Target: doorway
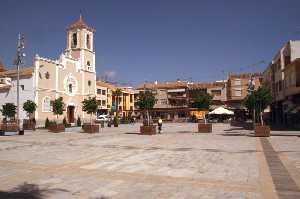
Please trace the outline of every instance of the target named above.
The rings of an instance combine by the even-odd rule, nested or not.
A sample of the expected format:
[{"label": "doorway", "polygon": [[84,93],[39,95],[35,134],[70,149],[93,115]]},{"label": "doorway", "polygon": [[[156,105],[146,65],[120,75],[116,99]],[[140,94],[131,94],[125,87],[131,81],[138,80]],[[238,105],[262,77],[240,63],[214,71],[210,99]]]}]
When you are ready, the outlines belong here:
[{"label": "doorway", "polygon": [[75,111],[75,106],[68,106],[67,111],[68,124],[69,123],[75,123],[75,119],[74,115]]}]

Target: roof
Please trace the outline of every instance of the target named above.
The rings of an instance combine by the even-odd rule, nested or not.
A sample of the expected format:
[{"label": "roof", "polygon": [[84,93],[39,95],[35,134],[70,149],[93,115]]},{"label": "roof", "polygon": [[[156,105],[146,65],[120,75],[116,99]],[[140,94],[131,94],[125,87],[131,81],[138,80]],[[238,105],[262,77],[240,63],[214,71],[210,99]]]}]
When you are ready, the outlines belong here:
[{"label": "roof", "polygon": [[214,82],[210,83],[198,83],[190,84],[189,87],[190,90],[207,89],[210,88],[221,87],[225,86],[225,82]]},{"label": "roof", "polygon": [[95,32],[95,29],[94,29],[86,24],[81,15],[80,15],[79,19],[72,23],[67,29],[67,30],[78,29],[82,29],[84,28],[90,31]]},{"label": "roof", "polygon": [[112,89],[116,88],[115,87],[115,86],[106,82],[101,81],[97,81],[96,84],[97,86],[106,87]]},{"label": "roof", "polygon": [[[33,67],[27,67],[25,68],[21,68],[19,71],[20,77],[31,77],[33,74],[33,69],[34,71]],[[17,77],[17,69],[11,69],[13,70],[8,70],[1,72],[0,73],[0,77]]]},{"label": "roof", "polygon": [[176,81],[174,82],[170,82],[154,83],[146,83],[139,86],[138,87],[137,89],[172,89],[187,88],[188,83],[186,82],[180,81]]},{"label": "roof", "polygon": [[229,78],[250,78],[252,74],[254,77],[260,77],[261,76],[262,78],[262,73],[244,73],[240,74],[231,74],[230,73]]},{"label": "roof", "polygon": [[5,67],[1,60],[0,61],[0,72],[1,72],[5,71]]}]

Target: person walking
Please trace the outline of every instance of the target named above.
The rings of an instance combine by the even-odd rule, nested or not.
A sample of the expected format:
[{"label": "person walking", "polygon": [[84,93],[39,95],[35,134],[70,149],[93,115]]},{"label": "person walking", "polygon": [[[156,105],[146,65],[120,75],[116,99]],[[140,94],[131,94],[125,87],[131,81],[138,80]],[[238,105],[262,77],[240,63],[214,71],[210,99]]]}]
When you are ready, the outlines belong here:
[{"label": "person walking", "polygon": [[158,133],[161,134],[162,130],[162,120],[160,117],[158,120]]}]

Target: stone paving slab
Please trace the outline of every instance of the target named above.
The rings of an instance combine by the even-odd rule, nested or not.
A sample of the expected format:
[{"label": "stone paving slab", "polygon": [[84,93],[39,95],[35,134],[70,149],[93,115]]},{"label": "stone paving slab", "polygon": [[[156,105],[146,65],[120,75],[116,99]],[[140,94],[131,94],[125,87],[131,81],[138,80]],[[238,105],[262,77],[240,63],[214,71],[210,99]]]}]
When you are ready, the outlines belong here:
[{"label": "stone paving slab", "polygon": [[[198,124],[179,123],[181,124],[164,124],[162,135],[144,136],[138,135],[139,124],[131,125],[122,125],[118,128],[104,128],[100,134],[87,134],[75,132],[70,132],[55,134],[40,129],[35,132],[26,132],[25,136],[10,136],[0,137],[0,191],[11,194],[11,190],[19,186],[24,187],[24,182],[36,185],[46,193],[43,198],[98,198],[102,197],[111,198],[163,199],[180,198],[247,199],[262,199],[260,164],[257,154],[263,154],[262,148],[257,148],[257,138],[249,136],[251,132],[236,128],[232,128],[226,124],[214,124],[212,134],[203,134],[195,133]],[[276,147],[282,147],[280,139],[271,137],[271,143],[276,141]],[[291,144],[291,148],[284,146],[286,150],[300,151],[295,144]],[[294,153],[291,157],[298,161],[300,156]],[[293,142],[291,139],[283,142]]]}]

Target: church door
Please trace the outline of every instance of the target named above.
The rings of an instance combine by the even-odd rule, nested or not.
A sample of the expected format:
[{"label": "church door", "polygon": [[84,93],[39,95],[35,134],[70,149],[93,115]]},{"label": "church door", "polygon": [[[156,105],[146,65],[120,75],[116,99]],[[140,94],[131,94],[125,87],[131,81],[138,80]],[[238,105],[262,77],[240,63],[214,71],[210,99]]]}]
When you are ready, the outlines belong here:
[{"label": "church door", "polygon": [[75,121],[74,113],[75,109],[75,107],[73,106],[68,106],[67,111],[68,122],[70,123],[74,123]]}]

